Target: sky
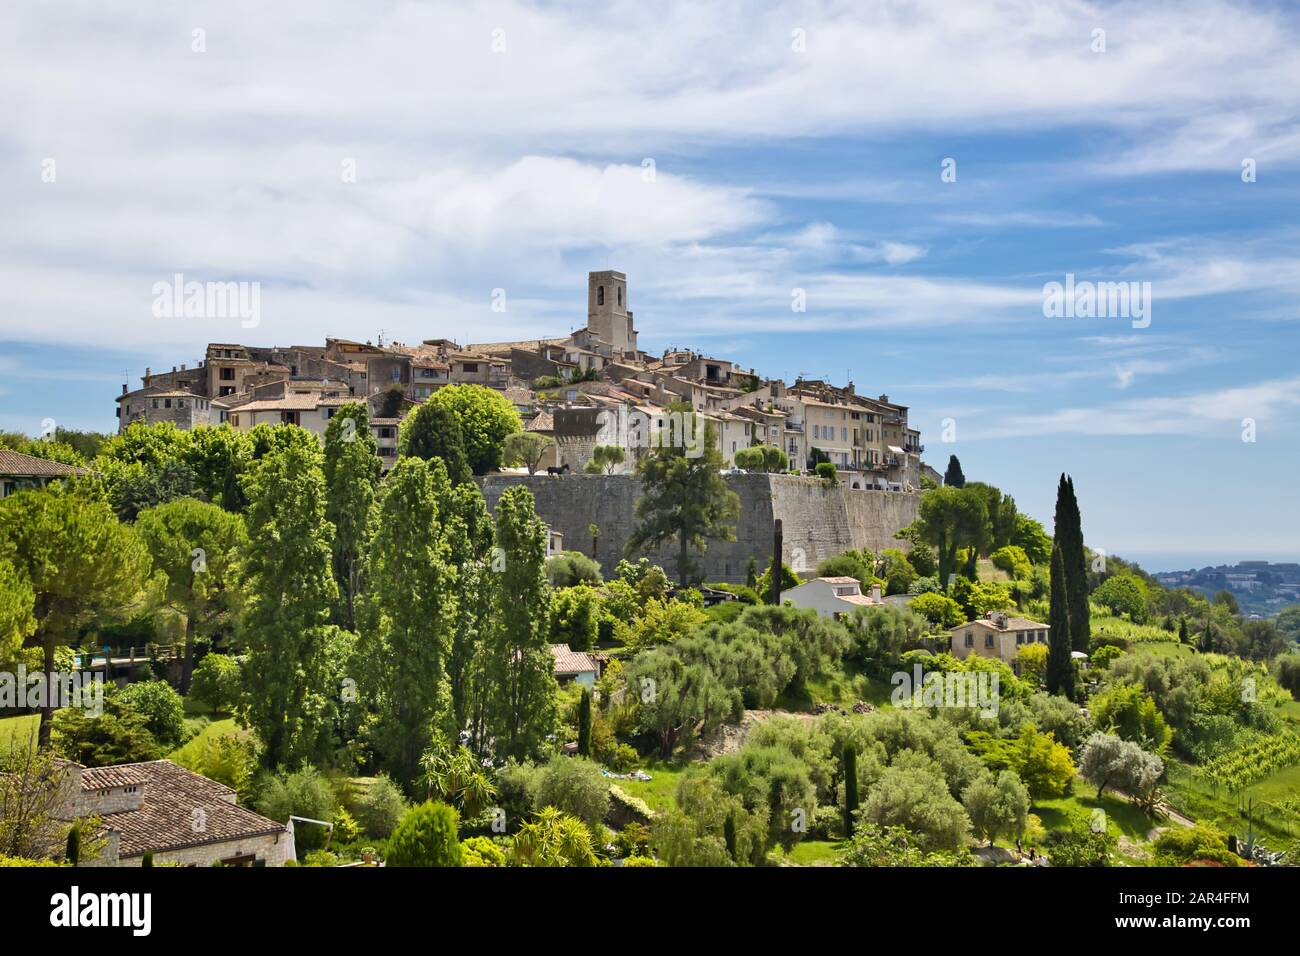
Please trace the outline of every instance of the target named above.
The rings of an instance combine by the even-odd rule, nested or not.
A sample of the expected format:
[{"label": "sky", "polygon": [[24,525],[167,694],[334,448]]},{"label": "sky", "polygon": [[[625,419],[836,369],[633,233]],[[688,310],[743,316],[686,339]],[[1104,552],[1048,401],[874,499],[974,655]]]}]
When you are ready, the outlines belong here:
[{"label": "sky", "polygon": [[[995,483],[1049,527],[1059,473],[1073,475],[1090,547],[1179,567],[1179,555],[1300,558],[1300,509],[1293,486],[1300,458],[1300,11],[1283,3],[1141,2],[490,3],[182,2],[122,5],[6,1],[0,14],[0,428],[37,434],[50,424],[113,431],[115,396],[145,372],[198,361],[208,341],[264,345],[321,344],[326,335],[355,339],[492,341],[559,335],[584,325],[587,271],[623,270],[643,349],[690,347],[783,378],[817,377],[906,404],[936,469],[956,453],[968,478]],[[181,281],[256,283],[256,326],[235,315],[160,315],[156,286]],[[1134,283],[1145,315],[1050,315],[1047,289],[1076,283]]]}]

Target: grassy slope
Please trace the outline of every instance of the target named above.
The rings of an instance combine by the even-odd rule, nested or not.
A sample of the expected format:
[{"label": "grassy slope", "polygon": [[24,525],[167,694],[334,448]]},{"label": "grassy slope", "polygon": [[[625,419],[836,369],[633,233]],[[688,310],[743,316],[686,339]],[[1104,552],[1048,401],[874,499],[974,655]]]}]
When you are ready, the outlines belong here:
[{"label": "grassy slope", "polygon": [[39,714],[32,714],[0,719],[0,748],[7,748],[14,742],[20,742],[36,734],[39,728]]}]

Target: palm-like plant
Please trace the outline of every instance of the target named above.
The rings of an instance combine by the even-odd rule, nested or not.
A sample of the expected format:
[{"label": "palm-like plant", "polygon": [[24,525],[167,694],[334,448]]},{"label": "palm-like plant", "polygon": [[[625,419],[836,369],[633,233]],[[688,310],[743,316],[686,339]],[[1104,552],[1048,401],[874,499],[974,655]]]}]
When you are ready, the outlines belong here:
[{"label": "palm-like plant", "polygon": [[590,829],[579,819],[564,813],[554,807],[543,807],[535,816],[534,820],[524,824],[516,835],[512,846],[516,865],[539,867],[587,867],[597,865]]},{"label": "palm-like plant", "polygon": [[464,746],[451,747],[444,739],[435,739],[433,746],[424,752],[420,760],[427,797],[432,800],[440,800],[456,806],[467,820],[477,818],[490,807],[498,792],[496,785],[472,752]]}]

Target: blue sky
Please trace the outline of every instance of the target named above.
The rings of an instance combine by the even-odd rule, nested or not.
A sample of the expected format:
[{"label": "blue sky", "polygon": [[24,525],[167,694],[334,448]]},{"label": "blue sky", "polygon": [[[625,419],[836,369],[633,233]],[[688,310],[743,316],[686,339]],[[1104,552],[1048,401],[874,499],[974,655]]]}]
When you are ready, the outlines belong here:
[{"label": "blue sky", "polygon": [[[70,427],[110,429],[120,382],[200,357],[205,342],[319,343],[324,337],[487,340],[558,334],[583,324],[587,270],[623,269],[644,348],[695,347],[789,379],[803,372],[908,404],[936,468],[958,453],[968,477],[994,482],[1049,523],[1057,474],[1074,475],[1090,544],[1113,553],[1300,557],[1300,515],[1293,486],[1300,449],[1299,220],[1300,19],[1283,4],[1028,2],[965,4],[716,4],[705,17],[697,4],[177,4],[108,13],[95,4],[6,3],[0,24],[0,354],[0,427],[39,433],[46,418]],[[261,324],[244,330],[236,319],[155,319],[151,286],[178,273],[189,279],[261,283]],[[1151,282],[1151,321],[1044,318],[1044,283],[1079,280]],[[506,311],[491,310],[493,289],[505,290]],[[955,182],[939,176],[946,158],[956,160]],[[791,311],[793,290],[806,294],[806,312]],[[1255,441],[1242,441],[1243,418],[1255,422]],[[940,440],[946,418],[957,440]]]}]

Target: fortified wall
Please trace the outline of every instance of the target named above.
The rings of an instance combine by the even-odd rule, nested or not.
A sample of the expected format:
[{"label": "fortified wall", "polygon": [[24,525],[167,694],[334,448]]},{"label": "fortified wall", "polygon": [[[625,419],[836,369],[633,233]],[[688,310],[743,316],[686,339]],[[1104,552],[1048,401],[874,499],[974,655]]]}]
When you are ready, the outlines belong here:
[{"label": "fortified wall", "polygon": [[[820,561],[852,548],[873,550],[905,546],[894,537],[895,532],[915,521],[920,494],[828,487],[821,479],[786,475],[751,474],[724,477],[728,487],[739,495],[741,506],[735,529],[736,541],[712,541],[702,558],[705,580],[744,583],[749,558],[753,557],[762,571],[770,561],[774,519],[783,521],[783,560],[797,571],[812,571]],[[596,557],[605,575],[611,575],[635,526],[635,505],[641,494],[641,481],[629,475],[603,476],[580,474],[523,476],[497,474],[480,478],[488,507],[494,510],[503,490],[516,484],[531,488],[540,518],[564,536],[564,548],[593,556],[589,526],[594,523],[600,529]],[[678,548],[675,542],[645,554],[675,581]]]}]

